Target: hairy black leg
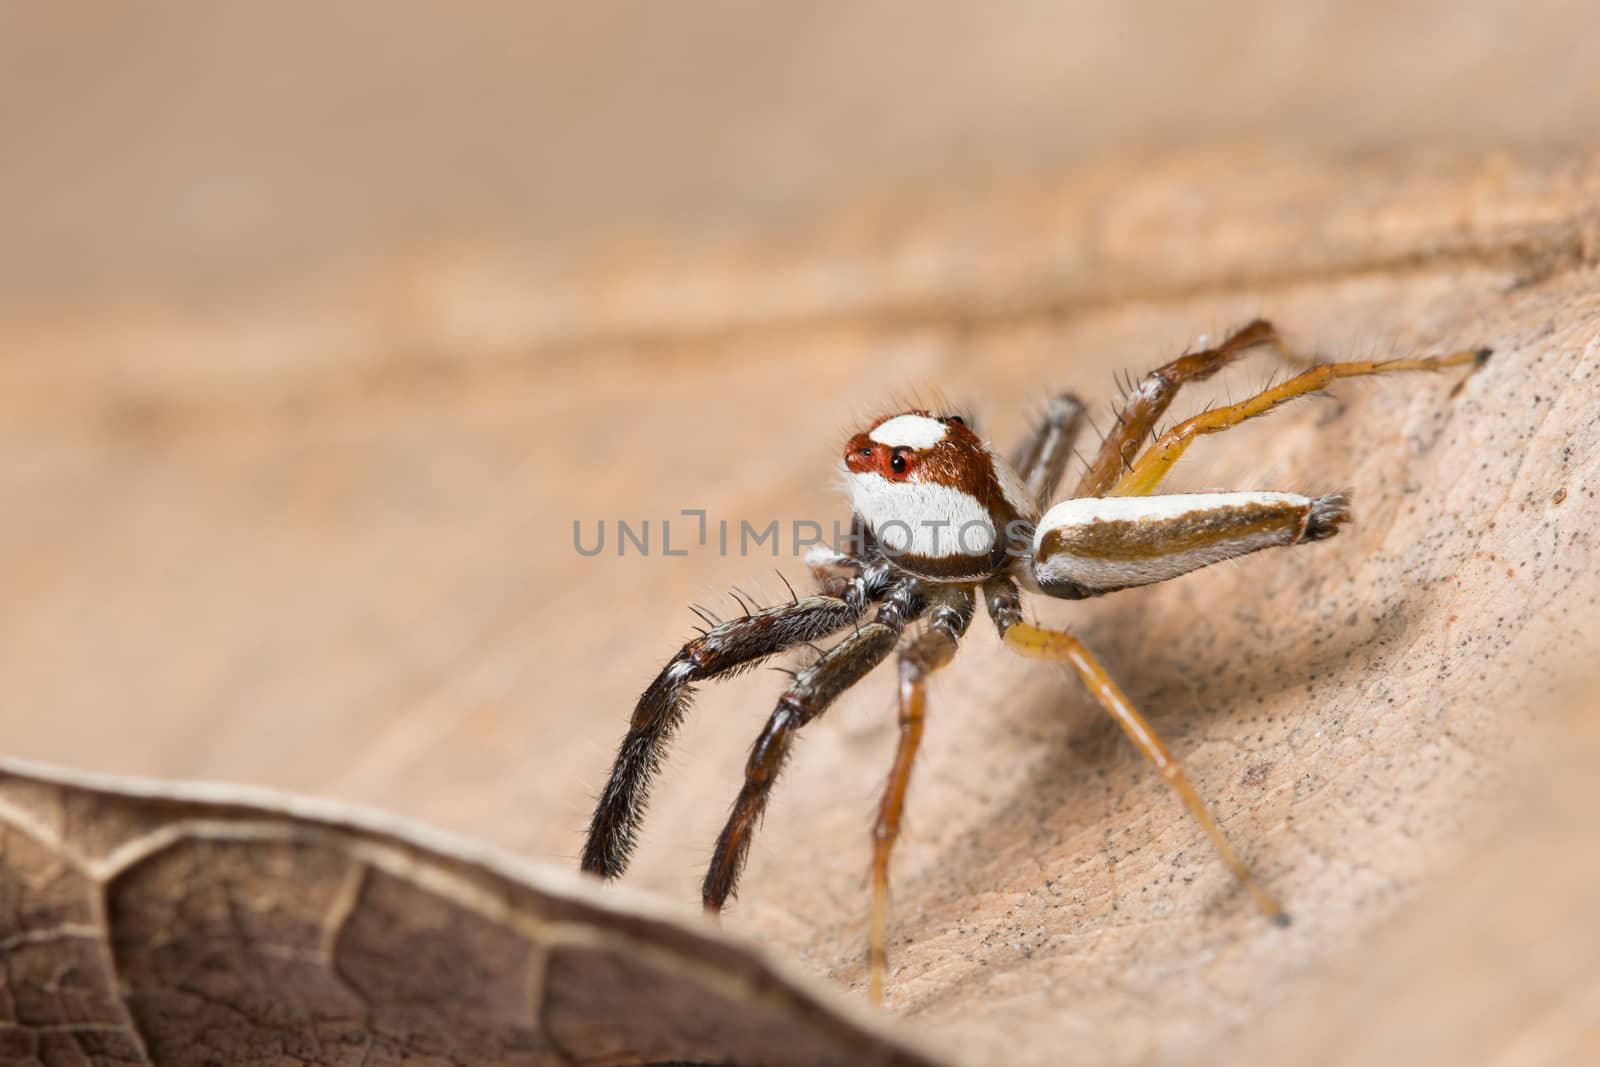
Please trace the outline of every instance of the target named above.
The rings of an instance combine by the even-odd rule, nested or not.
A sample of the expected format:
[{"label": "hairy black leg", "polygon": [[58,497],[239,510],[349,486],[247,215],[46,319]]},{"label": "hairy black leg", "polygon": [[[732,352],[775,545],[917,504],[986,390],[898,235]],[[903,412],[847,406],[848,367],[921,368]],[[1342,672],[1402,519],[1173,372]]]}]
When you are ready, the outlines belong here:
[{"label": "hairy black leg", "polygon": [[873,619],[857,628],[807,668],[798,673],[792,686],[784,693],[752,749],[746,765],[745,782],[719,838],[702,888],[703,903],[708,911],[718,912],[734,891],[746,857],[754,826],[762,813],[797,730],[825,711],[835,699],[883,661],[894,649],[906,625],[922,613],[926,605],[923,586],[912,579],[897,583],[886,595]]},{"label": "hairy black leg", "polygon": [[1053,398],[1039,424],[1016,452],[1013,466],[1022,478],[1030,498],[1043,510],[1056,491],[1084,420],[1085,407],[1075,395],[1063,393]]},{"label": "hairy black leg", "polygon": [[691,702],[695,682],[733,675],[794,646],[825,637],[860,619],[869,605],[883,597],[891,585],[889,567],[880,561],[868,564],[855,577],[843,582],[840,594],[797,597],[793,602],[757,611],[719,625],[684,646],[642,694],[592,818],[581,864],[582,870],[609,878],[622,874],[631,855],[652,779],[659,768],[666,747]]},{"label": "hairy black leg", "polygon": [[1095,458],[1078,483],[1073,497],[1104,496],[1115,484],[1135,458],[1152,431],[1157,420],[1165,413],[1183,384],[1207,378],[1251,349],[1270,345],[1281,352],[1286,351],[1276,329],[1269,321],[1257,319],[1229,335],[1219,346],[1179,357],[1149,373],[1129,395]]},{"label": "hairy black leg", "polygon": [[929,609],[927,629],[902,649],[899,659],[898,745],[874,826],[869,947],[869,997],[881,1002],[887,957],[888,879],[891,854],[899,833],[913,765],[923,734],[928,676],[950,662],[975,613],[975,597],[972,587],[960,586],[951,588]]}]

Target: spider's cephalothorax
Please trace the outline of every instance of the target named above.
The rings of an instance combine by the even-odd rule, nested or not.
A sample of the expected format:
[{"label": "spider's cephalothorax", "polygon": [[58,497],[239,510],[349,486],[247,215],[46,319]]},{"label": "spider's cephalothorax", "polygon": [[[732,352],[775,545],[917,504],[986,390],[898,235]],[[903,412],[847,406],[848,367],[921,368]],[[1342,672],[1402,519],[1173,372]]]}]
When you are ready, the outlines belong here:
[{"label": "spider's cephalothorax", "polygon": [[718,912],[734,890],[753,832],[796,732],[892,653],[899,659],[899,743],[874,830],[869,989],[880,998],[885,961],[889,862],[923,728],[927,676],[950,661],[981,600],[1007,646],[1024,655],[1067,663],[1174,789],[1222,858],[1268,916],[1283,923],[1286,913],[1238,859],[1168,749],[1084,645],[1068,633],[1024,622],[1018,585],[1058,598],[1077,599],[1166,580],[1227,558],[1332,537],[1349,517],[1347,498],[1275,492],[1151,495],[1195,437],[1223,431],[1343,377],[1483,363],[1487,348],[1422,359],[1320,364],[1238,403],[1212,409],[1178,424],[1145,447],[1154,426],[1184,383],[1206,378],[1247,350],[1266,345],[1289,357],[1273,326],[1258,320],[1229,336],[1220,346],[1182,356],[1151,373],[1132,393],[1071,495],[1045,510],[1063,474],[1084,409],[1071,395],[1054,399],[1039,426],[1009,461],[992,451],[960,417],[913,410],[881,419],[848,441],[843,456],[859,538],[852,552],[814,552],[809,559],[821,591],[719,623],[683,647],[642,694],[592,819],[581,867],[609,879],[621,874],[632,850],[650,783],[697,682],[730,675],[786,650],[842,632],[846,635],[795,675],[749,754],[743,785],[715,849],[703,888],[704,907]]},{"label": "spider's cephalothorax", "polygon": [[979,581],[1003,569],[1018,539],[1037,517],[1036,507],[1019,475],[1008,462],[990,450],[959,416],[936,416],[924,411],[913,411],[878,420],[868,431],[850,438],[844,456],[853,508],[897,568],[936,581]]}]

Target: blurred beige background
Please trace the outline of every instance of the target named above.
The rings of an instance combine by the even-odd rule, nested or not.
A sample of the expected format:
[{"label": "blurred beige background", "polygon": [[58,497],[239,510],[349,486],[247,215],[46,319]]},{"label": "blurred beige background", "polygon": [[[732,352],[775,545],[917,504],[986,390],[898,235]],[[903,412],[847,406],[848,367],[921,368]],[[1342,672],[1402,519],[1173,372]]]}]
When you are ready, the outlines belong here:
[{"label": "blurred beige background", "polygon": [[917,195],[980,196],[990,184],[1055,178],[1063,167],[1119,156],[1249,140],[1298,152],[1562,147],[1587,138],[1600,114],[1600,47],[1585,0],[1508,3],[1189,2],[686,4],[173,3],[99,5],[10,0],[0,11],[0,305],[15,315],[52,300],[151,292],[198,298],[454,241],[483,241],[541,262],[564,262],[577,250],[652,237],[699,240],[807,226],[850,201]]},{"label": "blurred beige background", "polygon": [[[1355,485],[1363,522],[1317,572],[1223,569],[1148,595],[1048,615],[1083,627],[1190,765],[1242,849],[1309,914],[1290,940],[1267,941],[1145,771],[1056,679],[1003,662],[985,628],[942,684],[898,872],[898,1011],[963,1025],[952,1046],[975,1057],[1021,1027],[1041,1064],[1061,1042],[1098,1061],[1200,1060],[1265,1017],[1314,1018],[1326,966],[1351,967],[1470,856],[1519,744],[1551,674],[1575,655],[1595,590],[1592,402],[1600,207],[1600,15],[1592,4],[1218,4],[58,5],[0,5],[0,726],[7,752],[101,770],[253,782],[384,807],[566,866],[637,689],[690,630],[686,602],[802,573],[793,558],[576,559],[571,521],[676,515],[828,517],[841,512],[829,476],[841,435],[897,394],[934,388],[973,404],[1008,442],[1048,388],[1077,387],[1104,410],[1116,371],[1140,368],[1256,314],[1273,314],[1309,349],[1357,356],[1490,343],[1502,353],[1456,408],[1438,383],[1362,388],[1207,446],[1173,487]],[[867,814],[888,761],[890,693],[880,677],[811,731],[755,848],[747,894],[727,923],[846,987],[859,985]],[[702,699],[666,776],[633,880],[691,908],[702,863],[779,676],[764,671]],[[1263,380],[1265,363],[1179,403],[1183,412]],[[1594,1020],[1541,986],[1540,1019]]]}]

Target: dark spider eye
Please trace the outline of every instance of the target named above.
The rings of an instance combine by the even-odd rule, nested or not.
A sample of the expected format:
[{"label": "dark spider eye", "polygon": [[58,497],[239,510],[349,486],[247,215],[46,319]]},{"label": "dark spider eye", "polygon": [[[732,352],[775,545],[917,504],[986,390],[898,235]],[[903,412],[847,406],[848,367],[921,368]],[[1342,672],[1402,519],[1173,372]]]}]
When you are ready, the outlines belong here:
[{"label": "dark spider eye", "polygon": [[948,423],[952,423],[963,426],[967,425],[965,418],[960,415],[949,415],[945,417],[944,421]]},{"label": "dark spider eye", "polygon": [[901,474],[905,473],[908,467],[908,461],[903,451],[895,451],[891,457],[889,466],[891,471],[896,474]]}]

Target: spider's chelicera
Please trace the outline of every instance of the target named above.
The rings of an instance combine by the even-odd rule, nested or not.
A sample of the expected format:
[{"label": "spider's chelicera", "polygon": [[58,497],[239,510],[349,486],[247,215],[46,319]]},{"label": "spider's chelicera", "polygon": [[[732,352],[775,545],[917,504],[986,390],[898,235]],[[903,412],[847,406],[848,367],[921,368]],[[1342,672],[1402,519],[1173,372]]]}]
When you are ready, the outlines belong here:
[{"label": "spider's chelicera", "polygon": [[855,518],[851,552],[815,549],[808,557],[819,591],[715,625],[684,646],[642,694],[591,822],[581,868],[609,879],[621,875],[633,850],[650,784],[698,682],[733,675],[786,650],[845,632],[844,637],[796,674],[751,750],[742,787],[718,841],[702,888],[704,907],[717,913],[733,893],[757,822],[797,732],[888,656],[899,653],[899,741],[873,833],[869,990],[879,1000],[885,967],[889,863],[923,726],[927,677],[951,660],[981,601],[1006,645],[1022,655],[1067,663],[1178,795],[1225,863],[1270,919],[1286,923],[1286,912],[1237,857],[1174,757],[1089,650],[1072,635],[1024,621],[1018,586],[1058,598],[1079,599],[1167,580],[1210,564],[1269,548],[1332,538],[1350,515],[1346,496],[1264,492],[1151,495],[1195,437],[1223,431],[1341,378],[1484,362],[1487,348],[1431,358],[1318,364],[1253,396],[1181,421],[1144,449],[1153,428],[1184,383],[1206,378],[1249,349],[1266,346],[1292,359],[1272,325],[1258,319],[1212,348],[1183,356],[1150,373],[1131,394],[1071,496],[1047,508],[1065,469],[1084,411],[1074,396],[1059,396],[1010,462],[994,452],[960,417],[917,410],[882,418],[847,442],[843,456]]}]

